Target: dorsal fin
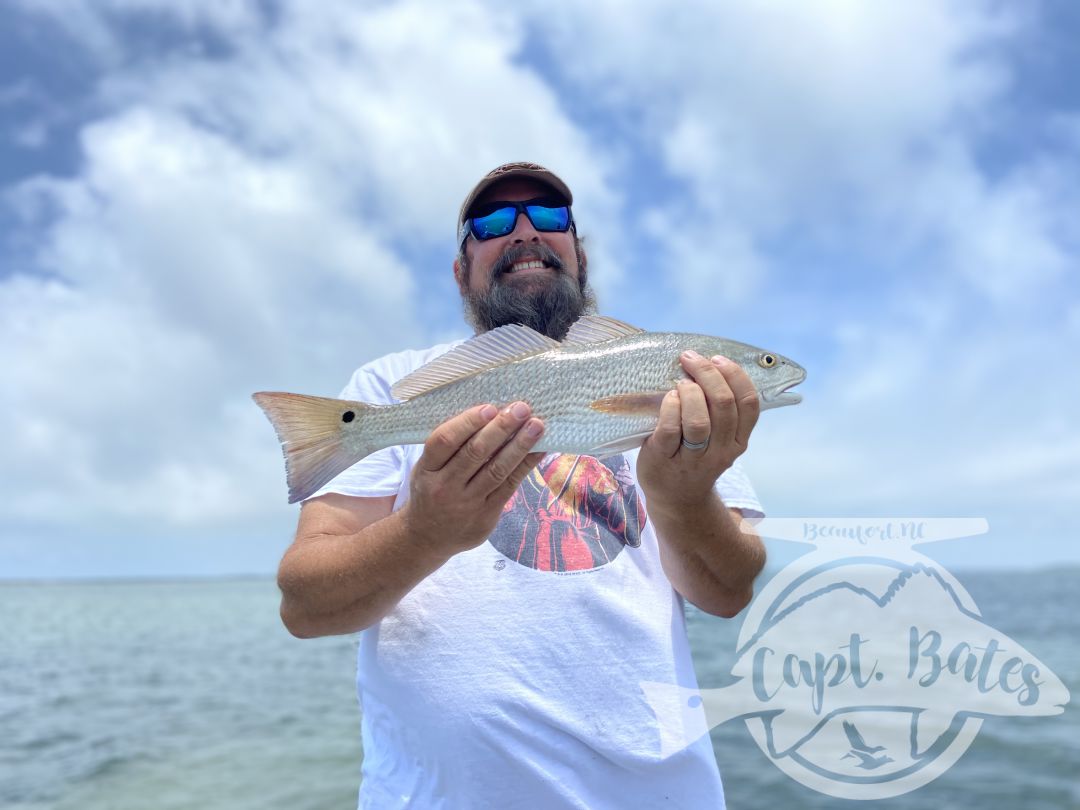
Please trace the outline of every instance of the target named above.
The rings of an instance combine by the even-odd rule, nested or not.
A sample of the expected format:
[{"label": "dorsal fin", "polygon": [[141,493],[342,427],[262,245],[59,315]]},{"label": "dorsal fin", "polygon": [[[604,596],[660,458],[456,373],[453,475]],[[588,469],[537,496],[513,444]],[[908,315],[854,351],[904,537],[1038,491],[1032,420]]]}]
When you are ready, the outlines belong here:
[{"label": "dorsal fin", "polygon": [[561,343],[523,325],[514,324],[502,326],[476,336],[433,360],[395,383],[391,389],[391,394],[401,400],[407,400],[424,393],[488,369],[558,348]]},{"label": "dorsal fin", "polygon": [[604,342],[644,332],[644,330],[613,318],[596,315],[589,315],[581,317],[572,324],[563,342],[564,346],[593,344]]}]

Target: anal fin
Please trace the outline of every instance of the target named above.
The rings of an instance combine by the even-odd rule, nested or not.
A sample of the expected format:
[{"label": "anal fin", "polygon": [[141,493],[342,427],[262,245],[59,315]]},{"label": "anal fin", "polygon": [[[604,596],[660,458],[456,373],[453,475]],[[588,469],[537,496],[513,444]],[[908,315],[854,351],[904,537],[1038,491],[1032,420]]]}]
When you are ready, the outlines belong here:
[{"label": "anal fin", "polygon": [[588,449],[583,454],[599,459],[603,459],[640,447],[653,431],[649,430],[614,440]]}]

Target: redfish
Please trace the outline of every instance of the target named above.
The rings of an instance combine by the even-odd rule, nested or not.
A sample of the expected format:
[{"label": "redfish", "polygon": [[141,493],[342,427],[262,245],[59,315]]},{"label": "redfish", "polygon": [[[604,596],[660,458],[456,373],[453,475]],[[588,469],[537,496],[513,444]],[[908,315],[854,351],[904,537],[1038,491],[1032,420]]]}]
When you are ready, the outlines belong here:
[{"label": "redfish", "polygon": [[439,424],[474,405],[489,403],[501,407],[520,399],[529,402],[533,415],[543,420],[546,429],[533,451],[583,454],[601,458],[639,447],[655,428],[662,398],[687,376],[678,359],[683,350],[693,350],[706,357],[723,354],[742,367],[755,385],[762,410],[799,403],[801,396],[788,390],[805,379],[805,369],[777,353],[727,339],[695,334],[648,332],[606,316],[584,316],[574,323],[561,343],[522,325],[506,325],[474,337],[396,382],[390,392],[400,403],[380,405],[286,393],[263,392],[252,395],[273,424],[285,454],[290,504],[307,498],[347,468],[377,450],[394,445],[423,443]]}]

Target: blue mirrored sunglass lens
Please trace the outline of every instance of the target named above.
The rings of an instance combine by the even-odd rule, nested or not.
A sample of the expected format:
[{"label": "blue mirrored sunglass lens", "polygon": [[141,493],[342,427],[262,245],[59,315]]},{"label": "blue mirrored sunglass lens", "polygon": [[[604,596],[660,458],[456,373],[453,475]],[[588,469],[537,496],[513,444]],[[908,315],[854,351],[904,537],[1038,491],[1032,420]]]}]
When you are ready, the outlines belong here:
[{"label": "blue mirrored sunglass lens", "polygon": [[504,235],[513,230],[518,212],[516,208],[506,207],[497,210],[485,216],[472,218],[472,222],[474,235],[481,240]]},{"label": "blue mirrored sunglass lens", "polygon": [[536,229],[543,231],[564,231],[568,228],[569,212],[567,206],[551,207],[536,205],[528,205],[527,210],[529,218]]},{"label": "blue mirrored sunglass lens", "polygon": [[566,232],[570,226],[570,211],[568,206],[564,205],[549,206],[538,203],[526,204],[520,202],[499,207],[487,214],[470,218],[472,234],[480,241],[506,235],[514,230],[519,212],[524,211],[535,228],[540,231],[553,231]]}]

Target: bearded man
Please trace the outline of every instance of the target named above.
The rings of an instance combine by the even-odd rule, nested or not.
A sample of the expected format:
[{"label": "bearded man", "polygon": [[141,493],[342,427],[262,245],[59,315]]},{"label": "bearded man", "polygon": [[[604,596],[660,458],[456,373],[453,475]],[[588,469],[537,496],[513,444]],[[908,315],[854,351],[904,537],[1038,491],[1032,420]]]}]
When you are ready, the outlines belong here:
[{"label": "bearded man", "polygon": [[[360,808],[388,808],[715,808],[724,806],[722,783],[707,734],[673,755],[660,754],[660,728],[639,684],[651,681],[696,688],[683,611],[684,598],[710,614],[731,617],[747,604],[764,561],[764,545],[739,519],[763,513],[737,461],[758,418],[758,401],[748,376],[731,361],[688,354],[680,359],[689,378],[663,401],[657,428],[641,448],[609,458],[530,452],[545,429],[524,398],[500,409],[489,403],[471,408],[441,424],[424,444],[390,447],[360,461],[303,503],[295,540],[279,569],[283,622],[299,638],[360,632],[357,681],[362,710],[363,761]],[[560,340],[575,320],[596,307],[567,184],[537,164],[513,163],[490,171],[467,195],[459,213],[459,253],[453,265],[468,320],[478,333],[516,322]],[[392,384],[457,344],[387,355],[357,370],[340,398],[389,405]]]}]

